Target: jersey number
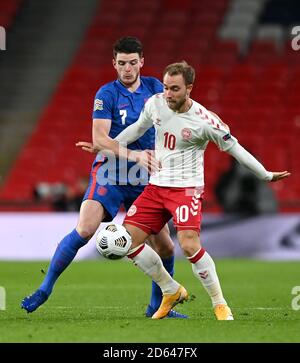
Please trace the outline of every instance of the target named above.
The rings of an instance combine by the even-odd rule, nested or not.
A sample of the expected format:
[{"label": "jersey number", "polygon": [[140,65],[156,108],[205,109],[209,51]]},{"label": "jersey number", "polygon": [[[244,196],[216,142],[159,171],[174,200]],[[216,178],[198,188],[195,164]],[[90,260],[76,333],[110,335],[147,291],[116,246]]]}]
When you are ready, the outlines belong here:
[{"label": "jersey number", "polygon": [[186,222],[188,220],[189,216],[189,209],[187,205],[183,205],[179,207],[178,207],[175,212],[176,214],[177,223],[181,222],[182,223]]},{"label": "jersey number", "polygon": [[127,110],[120,110],[121,119],[122,123],[122,125],[125,125],[127,114]]},{"label": "jersey number", "polygon": [[176,138],[175,135],[171,134],[170,135],[167,131],[165,134],[164,132],[164,147],[170,149],[170,150],[174,150],[176,142]]}]

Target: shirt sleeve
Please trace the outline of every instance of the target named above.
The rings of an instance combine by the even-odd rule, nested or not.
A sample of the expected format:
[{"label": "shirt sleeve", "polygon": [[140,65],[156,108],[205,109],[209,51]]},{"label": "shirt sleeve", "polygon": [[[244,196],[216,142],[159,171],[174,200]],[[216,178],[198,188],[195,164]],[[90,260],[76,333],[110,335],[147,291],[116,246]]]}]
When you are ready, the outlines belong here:
[{"label": "shirt sleeve", "polygon": [[92,115],[93,119],[108,119],[112,120],[113,110],[113,97],[110,93],[110,92],[104,90],[100,88],[100,89],[96,94],[94,101],[93,113]]},{"label": "shirt sleeve", "polygon": [[266,170],[262,164],[251,154],[246,150],[238,143],[237,143],[227,152],[231,155],[241,164],[248,168],[250,170],[260,179],[267,181],[271,181],[273,177],[273,173]]},{"label": "shirt sleeve", "polygon": [[201,132],[203,138],[213,142],[218,146],[220,150],[224,151],[228,151],[231,147],[237,143],[237,139],[231,135],[229,127],[219,118],[213,115],[213,114],[206,110],[201,112],[203,112],[202,120],[204,121],[202,125]]},{"label": "shirt sleeve", "polygon": [[127,145],[130,144],[138,139],[149,129],[153,126],[153,123],[151,115],[152,113],[151,108],[152,110],[152,105],[153,97],[151,97],[146,103],[143,108],[137,121],[129,126],[119,134],[117,136],[115,139],[123,145]]}]

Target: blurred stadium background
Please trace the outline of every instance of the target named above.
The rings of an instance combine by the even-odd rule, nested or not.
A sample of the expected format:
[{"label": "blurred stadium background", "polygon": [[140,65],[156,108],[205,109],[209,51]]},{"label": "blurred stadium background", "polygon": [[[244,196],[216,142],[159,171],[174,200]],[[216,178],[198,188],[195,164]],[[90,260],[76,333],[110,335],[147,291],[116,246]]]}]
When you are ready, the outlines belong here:
[{"label": "blurred stadium background", "polygon": [[[0,0],[0,26],[6,29],[6,50],[0,50],[0,202],[1,248],[0,259],[50,259],[58,241],[76,224],[78,205],[88,177],[93,157],[75,148],[76,140],[91,140],[91,115],[94,95],[101,84],[115,79],[115,72],[111,64],[111,48],[114,41],[125,34],[139,37],[145,45],[145,63],[143,74],[161,78],[162,69],[169,63],[184,59],[195,67],[197,75],[192,96],[206,107],[220,115],[230,126],[232,133],[271,171],[289,170],[292,174],[289,179],[269,185],[278,204],[275,213],[253,215],[241,219],[225,214],[216,196],[215,187],[220,177],[230,166],[230,156],[220,153],[214,145],[209,146],[205,156],[205,169],[206,188],[203,227],[203,241],[215,257],[245,256],[268,258],[300,258],[300,167],[299,148],[300,126],[300,51],[292,48],[292,29],[300,24],[300,5],[298,0],[83,0]],[[81,256],[88,257],[94,253],[94,248]]]}]

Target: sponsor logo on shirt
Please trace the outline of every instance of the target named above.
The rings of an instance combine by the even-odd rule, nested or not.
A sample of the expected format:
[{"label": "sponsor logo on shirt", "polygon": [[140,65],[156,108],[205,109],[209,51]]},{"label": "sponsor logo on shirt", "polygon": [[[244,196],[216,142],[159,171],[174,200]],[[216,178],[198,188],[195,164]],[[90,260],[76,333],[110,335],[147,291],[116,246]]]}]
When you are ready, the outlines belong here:
[{"label": "sponsor logo on shirt", "polygon": [[97,99],[96,99],[94,103],[94,111],[98,110],[101,111],[103,110],[103,100]]},{"label": "sponsor logo on shirt", "polygon": [[192,137],[192,133],[190,129],[188,128],[184,128],[183,130],[182,128],[181,134],[183,139],[186,140],[190,140]]},{"label": "sponsor logo on shirt", "polygon": [[231,134],[229,133],[223,136],[223,140],[226,141],[231,138]]}]

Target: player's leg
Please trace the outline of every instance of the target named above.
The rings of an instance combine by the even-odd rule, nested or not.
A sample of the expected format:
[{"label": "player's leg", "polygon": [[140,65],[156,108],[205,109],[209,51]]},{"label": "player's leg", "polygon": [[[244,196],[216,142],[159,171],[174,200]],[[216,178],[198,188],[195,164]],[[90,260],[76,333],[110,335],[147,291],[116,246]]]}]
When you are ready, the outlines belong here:
[{"label": "player's leg", "polygon": [[20,306],[31,313],[47,300],[52,291],[54,284],[63,271],[67,268],[74,258],[80,248],[86,244],[96,231],[100,224],[104,220],[111,221],[117,213],[122,200],[122,195],[115,185],[99,185],[98,180],[97,173],[101,171],[102,162],[95,161],[92,170],[88,188],[87,188],[80,210],[78,223],[75,229],[69,234],[64,237],[58,245],[55,252],[44,280],[37,291],[23,300]]},{"label": "player's leg", "polygon": [[232,320],[233,318],[230,310],[223,296],[218,276],[216,270],[214,262],[209,254],[201,246],[199,237],[201,220],[201,211],[202,191],[195,188],[180,188],[182,189],[172,188],[168,196],[168,201],[166,202],[168,209],[172,212],[174,224],[177,230],[177,237],[184,254],[192,264],[192,269],[194,274],[200,281],[210,297],[216,316],[218,320]]},{"label": "player's leg", "polygon": [[55,282],[59,276],[73,260],[80,248],[86,244],[96,231],[104,217],[105,212],[102,206],[98,201],[92,200],[85,200],[81,205],[78,224],[73,231],[62,239],[57,248],[51,261],[46,277],[40,287],[40,290],[45,291],[49,296],[52,291]]},{"label": "player's leg", "polygon": [[70,233],[64,237],[58,245],[52,258],[46,275],[38,290],[30,296],[23,299],[21,306],[28,312],[32,312],[47,300],[51,293],[54,285],[60,275],[69,265],[73,260],[80,248],[86,244],[96,231],[103,219],[105,214],[105,212],[102,206],[98,201],[92,200],[85,200],[81,206],[78,224],[76,228]]},{"label": "player's leg", "polygon": [[210,297],[218,320],[233,320],[232,314],[223,295],[216,269],[214,261],[211,257],[200,244],[198,232],[194,230],[179,230],[177,236],[181,247],[187,259],[191,262],[194,275],[198,278]]},{"label": "player's leg", "polygon": [[163,299],[159,308],[152,317],[154,319],[161,319],[168,315],[168,314],[175,305],[187,299],[188,295],[186,289],[173,279],[163,266],[161,259],[157,253],[148,245],[144,243],[146,239],[151,233],[149,229],[143,226],[142,229],[131,223],[135,221],[131,219],[128,225],[125,221],[124,226],[130,234],[132,238],[132,245],[127,257],[131,259],[136,266],[138,267],[155,282],[160,288],[163,294]]},{"label": "player's leg", "polygon": [[[169,228],[167,223],[157,235],[152,235],[147,238],[148,243],[158,254],[161,258],[163,265],[168,272],[173,278],[174,272],[174,259],[175,261],[174,252],[174,244],[171,238]],[[152,288],[150,302],[147,307],[145,315],[148,317],[152,317],[153,315],[158,309],[161,304],[162,298],[162,292],[159,286],[152,280]],[[174,310],[171,310],[168,315],[168,317],[173,318],[187,318],[187,315],[178,312]]]},{"label": "player's leg", "polygon": [[[143,192],[135,201],[127,213],[124,223],[132,225],[136,228],[145,232],[143,236],[144,239],[151,234],[158,234],[170,218],[171,214],[164,209],[163,200],[163,195],[160,195],[156,186],[148,185]],[[162,302],[157,312],[151,317],[156,319],[166,316],[170,310],[169,301],[173,302],[173,294],[167,294],[154,276],[153,281],[157,283],[161,289],[163,294]],[[163,268],[163,270],[167,272],[163,266],[161,259],[154,258],[154,252],[148,245],[141,250],[143,251],[147,257],[147,251],[152,251],[148,253],[153,255],[153,259],[146,257],[149,259],[148,263],[154,263],[159,269]],[[185,293],[180,292],[180,295],[185,295],[179,300],[185,300],[187,296],[186,290]],[[135,238],[139,241],[139,235]],[[172,279],[168,273],[168,279]]]},{"label": "player's leg", "polygon": [[[147,242],[158,254],[161,258],[164,266],[170,275],[173,277],[174,271],[174,244],[170,237],[169,229],[167,223],[157,235],[152,235],[147,238]],[[161,303],[162,299],[162,292],[158,285],[152,280],[152,284],[150,301],[147,307],[145,314],[148,317],[152,317],[159,307]],[[131,206],[143,191],[145,186],[143,185],[138,185],[136,186],[127,186],[124,189],[124,194],[126,195],[125,202],[125,206],[126,210],[129,210]],[[172,310],[168,315],[168,317],[177,318],[186,318],[187,316]]]}]

